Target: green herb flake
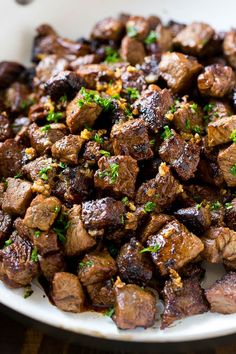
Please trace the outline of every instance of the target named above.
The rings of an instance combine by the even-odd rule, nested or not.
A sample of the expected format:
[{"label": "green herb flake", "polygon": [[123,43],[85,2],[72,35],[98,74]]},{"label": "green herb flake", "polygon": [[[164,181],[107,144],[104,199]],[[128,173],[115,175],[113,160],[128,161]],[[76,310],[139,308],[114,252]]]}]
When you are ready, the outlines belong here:
[{"label": "green herb flake", "polygon": [[233,208],[233,206],[231,202],[227,202],[229,203],[225,203],[225,208],[229,210]]},{"label": "green herb flake", "polygon": [[36,248],[35,247],[32,251],[31,256],[31,260],[34,262],[38,262],[38,253]]},{"label": "green herb flake", "polygon": [[51,127],[51,126],[52,125],[48,124],[42,127],[41,128],[40,130],[43,132],[47,132]]},{"label": "green herb flake", "polygon": [[187,119],[185,125],[185,127],[188,131],[190,128],[190,119]]},{"label": "green herb flake", "polygon": [[67,168],[67,164],[63,163],[64,162],[59,162],[58,166],[62,169],[63,169]]},{"label": "green herb flake", "polygon": [[98,151],[100,152],[100,154],[105,156],[106,157],[110,157],[111,155],[111,153],[109,151],[103,150]]},{"label": "green herb flake", "polygon": [[41,234],[41,231],[40,230],[36,230],[34,233],[34,236],[37,238],[39,238]]},{"label": "green herb flake", "polygon": [[218,201],[214,202],[212,202],[210,208],[212,210],[217,210],[221,207],[221,203]]},{"label": "green herb flake", "polygon": [[193,132],[199,134],[201,134],[201,128],[197,125],[195,125],[192,129]]},{"label": "green herb flake", "polygon": [[103,108],[104,111],[108,111],[113,109],[113,103],[111,97],[101,97],[96,91],[88,90],[86,90],[83,86],[79,92],[82,97],[77,101],[77,103],[81,108],[84,104],[88,104],[95,103],[99,105]]},{"label": "green herb flake", "polygon": [[161,135],[161,137],[165,140],[166,140],[173,136],[173,134],[170,128],[168,128],[170,127],[166,125],[165,127],[164,125],[164,131]]},{"label": "green herb flake", "polygon": [[35,103],[35,100],[33,99],[25,99],[27,100],[22,100],[20,104],[20,108],[23,110],[26,110],[27,109]]},{"label": "green herb flake", "polygon": [[64,94],[64,95],[60,97],[59,102],[63,103],[61,104],[67,103],[67,101],[68,99],[66,94]]},{"label": "green herb flake", "polygon": [[120,219],[120,223],[123,224],[125,223],[125,220],[124,215],[121,215]]},{"label": "green herb flake", "polygon": [[144,211],[147,213],[154,211],[155,207],[156,207],[156,203],[150,201],[148,202],[144,205]]},{"label": "green herb flake", "polygon": [[106,46],[105,51],[106,56],[104,61],[109,64],[110,63],[115,63],[121,61],[121,59],[118,52],[116,50],[111,47],[107,47]]},{"label": "green herb flake", "polygon": [[10,246],[13,242],[14,241],[10,239],[4,242],[6,243],[4,244],[6,248],[7,247]]},{"label": "green herb flake", "polygon": [[229,170],[232,175],[236,177],[236,164],[234,164]]},{"label": "green herb flake", "polygon": [[60,206],[56,206],[54,210],[55,213],[59,213],[61,208]]},{"label": "green herb flake", "polygon": [[145,39],[144,42],[145,44],[149,44],[156,43],[157,41],[157,32],[153,30],[151,30],[149,34]]},{"label": "green herb flake", "polygon": [[87,267],[88,268],[93,266],[94,264],[95,263],[91,260],[90,260],[86,262],[80,262],[79,265],[80,268],[84,268]]},{"label": "green herb flake", "polygon": [[93,138],[93,140],[99,144],[103,144],[104,143],[104,139],[97,133],[96,133]]},{"label": "green herb flake", "polygon": [[109,178],[109,182],[112,184],[114,184],[116,181],[118,177],[119,173],[119,164],[115,163],[111,163],[108,169],[106,169],[102,171],[98,171],[98,174],[99,178],[103,179],[107,176]]},{"label": "green herb flake", "polygon": [[19,179],[23,176],[22,175],[21,173],[17,173],[14,177],[14,179]]},{"label": "green herb flake", "polygon": [[128,205],[129,201],[128,197],[126,196],[121,199],[123,200],[121,200],[124,205]]},{"label": "green herb flake", "polygon": [[29,297],[33,294],[33,289],[32,291],[31,285],[29,285],[25,287],[24,290],[24,296],[23,294],[24,299],[28,298]]},{"label": "green herb flake", "polygon": [[135,100],[139,98],[140,97],[140,93],[139,93],[138,89],[130,87],[129,87],[124,90],[128,95],[129,95],[132,100]]},{"label": "green herb flake", "polygon": [[53,226],[53,231],[57,234],[59,241],[63,244],[65,243],[66,239],[65,235],[67,230],[68,229],[70,225],[70,221],[68,221],[68,217],[66,213],[61,213],[60,215],[55,222]]},{"label": "green herb flake", "polygon": [[191,111],[194,113],[196,113],[198,109],[198,104],[196,103],[192,103],[194,104],[190,104]]},{"label": "green herb flake", "polygon": [[153,139],[149,141],[149,143],[151,146],[155,145],[155,139]]},{"label": "green herb flake", "polygon": [[157,245],[150,246],[141,250],[139,253],[143,253],[148,252],[155,253],[159,251],[161,247],[160,244],[155,244]]},{"label": "green herb flake", "polygon": [[200,210],[203,205],[203,202],[202,202],[198,204],[197,203],[196,208],[198,210]]},{"label": "green herb flake", "polygon": [[52,171],[52,166],[48,166],[43,168],[39,171],[39,174],[40,178],[44,180],[44,181],[48,181],[48,177],[47,173],[50,171]]},{"label": "green herb flake", "polygon": [[51,110],[48,114],[46,118],[48,122],[57,123],[63,118],[63,116],[62,112],[55,112]]},{"label": "green herb flake", "polygon": [[235,143],[236,143],[236,129],[234,129],[231,134],[230,137],[231,140]]},{"label": "green herb flake", "polygon": [[127,29],[127,35],[132,38],[137,36],[138,32],[136,28],[134,27],[136,26],[128,26]]},{"label": "green herb flake", "polygon": [[109,317],[110,317],[110,318],[114,315],[115,311],[114,307],[110,307],[104,314],[104,316]]}]

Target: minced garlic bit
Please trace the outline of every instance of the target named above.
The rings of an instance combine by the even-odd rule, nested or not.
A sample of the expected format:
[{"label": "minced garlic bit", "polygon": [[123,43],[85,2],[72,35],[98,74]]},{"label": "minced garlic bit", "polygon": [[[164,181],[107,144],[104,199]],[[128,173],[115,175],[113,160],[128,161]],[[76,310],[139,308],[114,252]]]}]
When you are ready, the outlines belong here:
[{"label": "minced garlic bit", "polygon": [[133,66],[129,65],[127,68],[127,72],[131,73],[136,72],[137,72],[137,68]]},{"label": "minced garlic bit", "polygon": [[25,150],[25,154],[26,154],[28,159],[30,160],[34,160],[32,159],[36,158],[36,156],[37,154],[35,149],[31,147],[30,148],[26,148]]},{"label": "minced garlic bit", "polygon": [[118,94],[119,95],[122,89],[122,81],[120,80],[119,80],[115,81],[116,82],[109,84],[111,85],[108,85],[106,92],[108,95],[113,96]]},{"label": "minced garlic bit", "polygon": [[93,134],[92,132],[87,129],[84,129],[82,132],[81,130],[80,137],[85,140],[90,140],[92,138]]},{"label": "minced garlic bit", "polygon": [[183,186],[180,184],[177,189],[176,193],[179,194],[184,192]]},{"label": "minced garlic bit", "polygon": [[32,187],[32,191],[36,193],[43,194],[45,196],[50,196],[51,193],[51,189],[49,184],[45,184],[45,182],[41,179],[39,179],[34,182]]},{"label": "minced garlic bit", "polygon": [[156,189],[152,188],[149,188],[146,193],[147,195],[147,196],[151,197],[156,194]]},{"label": "minced garlic bit", "polygon": [[114,285],[115,287],[120,288],[124,287],[125,285],[126,284],[122,282],[119,276],[118,276],[116,281]]},{"label": "minced garlic bit", "polygon": [[173,269],[171,269],[169,271],[170,273],[170,277],[172,281],[173,285],[176,290],[180,289],[184,286],[183,285],[180,275]]},{"label": "minced garlic bit", "polygon": [[169,171],[169,167],[165,164],[167,163],[162,162],[159,167],[159,172],[160,176],[165,176]]},{"label": "minced garlic bit", "polygon": [[128,206],[131,211],[135,211],[136,209],[136,207],[133,202],[129,202],[128,205]]}]

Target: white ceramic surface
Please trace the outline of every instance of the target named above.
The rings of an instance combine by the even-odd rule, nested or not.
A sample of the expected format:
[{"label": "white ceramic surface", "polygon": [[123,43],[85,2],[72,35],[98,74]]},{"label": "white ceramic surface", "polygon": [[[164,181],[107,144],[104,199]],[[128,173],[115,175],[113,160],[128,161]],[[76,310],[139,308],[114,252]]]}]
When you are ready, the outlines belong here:
[{"label": "white ceramic surface", "polygon": [[[36,0],[28,6],[20,6],[15,4],[14,0],[0,0],[0,60],[8,59],[29,62],[31,44],[35,27],[42,23],[50,23],[57,29],[60,34],[73,38],[88,34],[91,27],[95,21],[109,15],[115,15],[121,12],[129,12],[135,14],[157,14],[166,20],[170,18],[186,22],[197,20],[207,21],[219,29],[225,29],[235,26],[236,0],[225,0],[220,3],[216,0],[200,0],[196,1],[184,0],[76,0]],[[93,313],[73,314],[62,312],[50,304],[47,298],[43,297],[44,292],[37,282],[33,286],[34,294],[27,299],[23,299],[23,289],[13,290],[6,288],[0,281],[0,302],[13,309],[32,318],[54,326],[80,333],[88,334],[100,337],[134,341],[161,342],[186,341],[209,338],[236,332],[236,315],[223,315],[209,313],[188,318],[163,331],[160,331],[158,322],[155,327],[147,330],[141,329],[129,331],[122,331],[118,330],[112,320],[101,315]],[[222,274],[222,269],[218,267],[208,267],[207,278],[204,285],[209,284]]]}]

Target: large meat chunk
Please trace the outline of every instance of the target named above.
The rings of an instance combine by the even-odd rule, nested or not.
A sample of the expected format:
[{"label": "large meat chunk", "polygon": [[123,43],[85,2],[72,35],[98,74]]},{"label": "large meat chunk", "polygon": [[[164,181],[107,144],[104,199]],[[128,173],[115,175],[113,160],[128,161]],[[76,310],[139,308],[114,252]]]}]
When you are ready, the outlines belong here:
[{"label": "large meat chunk", "polygon": [[[51,182],[56,173],[56,167],[54,163],[53,162],[52,158],[50,158],[45,155],[34,160],[23,166],[22,171],[23,174],[29,179],[33,181],[37,181],[38,179],[43,177],[44,180],[47,181]],[[45,171],[45,177],[43,174]]]},{"label": "large meat chunk", "polygon": [[167,120],[165,117],[165,115],[173,105],[174,101],[172,96],[169,90],[165,89],[161,90],[156,86],[150,85],[148,89],[144,91],[140,97],[135,103],[135,107],[138,111],[145,122],[146,126],[150,129],[156,132],[165,125],[167,124]]},{"label": "large meat chunk", "polygon": [[4,89],[11,85],[14,81],[16,81],[19,76],[24,70],[25,68],[20,64],[16,62],[10,61],[3,61],[1,62],[0,63],[0,89]]},{"label": "large meat chunk", "polygon": [[86,83],[86,87],[90,89],[95,89],[102,84],[111,82],[114,78],[114,71],[109,68],[109,66],[102,63],[100,64],[94,64],[80,65],[76,72],[85,82]]},{"label": "large meat chunk", "polygon": [[191,278],[183,279],[178,287],[173,280],[166,281],[163,293],[164,295],[165,309],[162,317],[161,330],[171,325],[174,321],[182,319],[186,317],[203,313],[208,311],[207,303],[204,297],[204,294],[199,282],[198,276],[192,276]]},{"label": "large meat chunk", "polygon": [[132,198],[134,196],[136,179],[139,170],[136,160],[129,156],[120,156],[110,157],[108,158],[104,156],[98,161],[99,170],[97,170],[94,176],[95,187],[102,190],[109,191],[113,194],[117,196],[125,195]]},{"label": "large meat chunk", "polygon": [[138,327],[143,327],[147,328],[153,326],[155,321],[156,311],[156,299],[153,293],[144,290],[140,287],[134,284],[130,284],[126,285],[118,280],[115,287],[115,314],[113,318],[118,328],[123,329],[132,329]]},{"label": "large meat chunk", "polygon": [[113,40],[115,41],[121,39],[123,33],[125,28],[124,29],[124,24],[120,20],[109,17],[108,17],[96,23],[92,30],[91,37],[98,40],[106,41]]},{"label": "large meat chunk", "polygon": [[201,236],[211,225],[211,214],[209,208],[203,207],[197,207],[196,206],[192,207],[184,208],[180,209],[174,213],[175,217],[182,223],[192,232],[197,235]]},{"label": "large meat chunk", "polygon": [[152,272],[153,268],[149,258],[148,258],[147,254],[141,252],[143,249],[143,245],[134,238],[132,238],[129,242],[121,247],[117,260],[118,270],[122,280],[128,283],[133,283],[137,284],[142,285],[146,284],[152,277]]},{"label": "large meat chunk", "polygon": [[236,272],[230,272],[225,274],[222,278],[216,281],[210,288],[206,289],[205,293],[207,299],[210,304],[210,308],[211,312],[216,312],[226,314],[236,313]]},{"label": "large meat chunk", "polygon": [[82,253],[83,252],[87,251],[91,248],[96,245],[96,240],[88,234],[85,228],[81,219],[81,207],[78,205],[74,205],[72,209],[70,209],[68,216],[69,226],[66,234],[65,251],[66,255],[71,256],[78,255]]},{"label": "large meat chunk", "polygon": [[78,279],[78,277],[70,273],[64,272],[57,272],[54,276],[52,283],[52,298],[56,306],[60,309],[64,311],[72,312],[76,313],[84,311],[83,310],[85,298],[83,290],[81,285]]},{"label": "large meat chunk", "polygon": [[146,243],[147,240],[149,236],[153,235],[160,231],[160,230],[164,225],[173,220],[173,217],[169,215],[160,213],[158,214],[151,214],[147,223],[143,229],[140,233],[141,235],[139,238],[141,242],[142,243]]},{"label": "large meat chunk", "polygon": [[0,114],[0,142],[2,142],[11,137],[12,133],[12,128],[11,130],[10,122],[7,116],[2,114]]},{"label": "large meat chunk", "polygon": [[144,45],[136,39],[128,36],[126,36],[122,39],[121,46],[121,56],[123,60],[128,62],[132,65],[134,66],[137,64],[142,64],[144,61],[145,56],[145,52]]},{"label": "large meat chunk", "polygon": [[89,297],[92,302],[93,306],[106,307],[111,307],[114,305],[115,299],[115,295],[113,287],[113,281],[111,280],[106,280],[106,281],[93,284],[89,285],[86,287]]},{"label": "large meat chunk", "polygon": [[135,37],[137,40],[142,41],[147,37],[150,29],[150,27],[149,23],[147,19],[141,16],[130,16],[127,22],[126,21],[126,26],[127,34],[131,37]]},{"label": "large meat chunk", "polygon": [[60,252],[46,254],[40,257],[39,260],[40,269],[43,275],[47,280],[51,282],[53,278],[56,273],[65,271],[66,265],[65,267],[65,262],[63,254],[59,251]]},{"label": "large meat chunk", "polygon": [[219,97],[220,98],[225,96],[229,94],[233,89],[235,85],[235,75],[233,70],[231,67],[219,64],[213,64],[205,67],[204,72],[198,76],[198,88],[200,92],[203,96]]},{"label": "large meat chunk", "polygon": [[234,198],[227,206],[226,204],[225,211],[225,220],[226,224],[229,228],[234,230],[235,232],[236,230],[236,198]]},{"label": "large meat chunk", "polygon": [[210,147],[225,143],[230,142],[231,138],[230,137],[231,133],[236,129],[236,115],[232,115],[232,116],[221,118],[213,122],[209,123],[208,128],[208,143]]},{"label": "large meat chunk", "polygon": [[4,194],[3,198],[2,207],[3,211],[4,211],[12,215],[24,215],[26,209],[29,205],[32,198],[32,186],[30,182],[22,180],[23,179],[8,178],[7,181],[7,188]]},{"label": "large meat chunk", "polygon": [[218,157],[218,163],[221,171],[222,171],[224,179],[229,187],[235,187],[236,185],[236,145],[235,143],[225,149],[220,151]]},{"label": "large meat chunk", "polygon": [[215,33],[214,29],[209,25],[204,23],[198,22],[193,22],[180,31],[174,39],[173,42],[177,47],[181,49],[184,53],[196,56],[203,55],[206,50],[206,48],[210,41],[212,40]]},{"label": "large meat chunk", "polygon": [[[203,113],[200,107],[193,102],[184,102],[182,103],[176,107],[176,111],[173,114],[173,124],[176,130],[180,133],[185,132],[189,133],[193,133],[201,131],[203,127]],[[172,118],[171,114],[170,117]]]},{"label": "large meat chunk", "polygon": [[195,58],[187,56],[181,53],[175,52],[168,52],[163,54],[160,61],[159,66],[160,72],[162,77],[167,83],[168,87],[172,89],[172,91],[177,92],[181,92],[187,89],[191,84],[196,76],[202,68],[201,64],[199,64]]},{"label": "large meat chunk", "polygon": [[117,270],[116,262],[110,255],[106,250],[101,252],[93,252],[85,255],[85,256],[82,260],[79,265],[78,277],[83,285],[86,286],[103,281],[109,279],[116,274]]},{"label": "large meat chunk", "polygon": [[4,142],[0,144],[0,175],[3,177],[14,177],[20,170],[22,166],[23,162],[24,149],[22,145],[13,139],[9,139]]},{"label": "large meat chunk", "polygon": [[2,245],[2,241],[3,241],[9,236],[11,228],[12,223],[12,219],[10,215],[4,212],[0,209],[0,245]]},{"label": "large meat chunk", "polygon": [[111,137],[113,142],[113,150],[116,155],[129,155],[133,158],[137,160],[149,159],[154,155],[151,149],[149,139],[148,132],[143,119],[134,119],[121,124],[117,124],[113,126],[111,133]]},{"label": "large meat chunk", "polygon": [[187,230],[185,226],[174,220],[170,222],[165,226],[156,234],[149,237],[147,243],[148,247],[160,247],[156,252],[151,252],[152,259],[154,263],[157,267],[162,275],[166,275],[171,268],[177,270],[196,258],[203,250],[204,246],[201,240],[193,234]]},{"label": "large meat chunk", "polygon": [[234,30],[227,32],[224,38],[223,45],[224,54],[226,57],[231,66],[233,66],[233,68],[236,68],[236,31]]},{"label": "large meat chunk", "polygon": [[74,165],[78,164],[78,155],[81,149],[84,140],[77,135],[72,135],[70,134],[57,141],[51,148],[52,154],[53,157],[60,160],[62,162]]},{"label": "large meat chunk", "polygon": [[190,142],[188,143],[183,140],[178,134],[173,134],[170,138],[166,139],[161,145],[159,149],[159,154],[162,160],[170,164],[175,170],[181,179],[187,180],[193,177],[197,168],[200,158],[200,147],[197,145]]},{"label": "large meat chunk", "polygon": [[34,228],[39,229],[43,231],[48,231],[51,226],[55,220],[61,207],[61,202],[55,197],[51,197],[47,198],[42,195],[37,195],[33,200],[30,205],[26,212],[24,219],[24,224],[30,228]]},{"label": "large meat chunk", "polygon": [[32,255],[32,246],[29,240],[21,238],[15,231],[11,237],[13,243],[6,247],[0,250],[0,278],[9,286],[14,287],[18,287],[25,286],[31,283],[34,277],[36,277],[38,273],[38,263],[36,259]]}]

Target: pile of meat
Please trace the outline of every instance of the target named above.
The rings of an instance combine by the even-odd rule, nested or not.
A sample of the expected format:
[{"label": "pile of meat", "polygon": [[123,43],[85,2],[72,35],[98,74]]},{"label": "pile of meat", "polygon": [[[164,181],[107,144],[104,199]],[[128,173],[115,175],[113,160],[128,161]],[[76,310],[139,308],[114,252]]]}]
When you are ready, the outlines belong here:
[{"label": "pile of meat", "polygon": [[[224,313],[236,313],[236,161],[236,30],[218,34],[209,24],[197,22],[187,25],[171,21],[164,25],[156,15],[147,18],[122,14],[118,19],[107,18],[95,24],[89,39],[81,38],[75,41],[60,37],[49,25],[42,25],[37,30],[32,53],[32,66],[27,68],[15,62],[0,62],[0,278],[6,285],[15,288],[25,286],[29,296],[29,284],[37,277],[45,284],[51,300],[59,309],[78,313],[89,309],[101,311],[110,316],[119,328],[151,327],[158,316],[157,303],[160,298],[164,303],[161,325],[162,330],[183,317],[210,311]],[[201,261],[224,265],[227,274],[206,290],[200,286],[205,273]]]}]

